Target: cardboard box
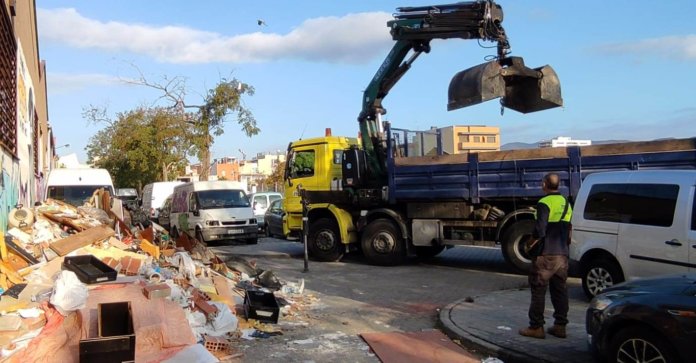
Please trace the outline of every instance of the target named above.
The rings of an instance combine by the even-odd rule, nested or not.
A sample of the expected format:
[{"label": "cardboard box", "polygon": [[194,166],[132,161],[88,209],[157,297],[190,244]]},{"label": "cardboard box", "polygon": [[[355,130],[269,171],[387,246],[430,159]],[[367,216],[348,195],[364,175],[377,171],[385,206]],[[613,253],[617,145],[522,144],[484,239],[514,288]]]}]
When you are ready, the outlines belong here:
[{"label": "cardboard box", "polygon": [[91,338],[80,340],[79,345],[79,358],[81,363],[118,363],[130,361],[134,361],[135,353],[135,337],[132,312],[130,302],[117,302],[113,303],[103,303],[98,305],[98,337]]}]

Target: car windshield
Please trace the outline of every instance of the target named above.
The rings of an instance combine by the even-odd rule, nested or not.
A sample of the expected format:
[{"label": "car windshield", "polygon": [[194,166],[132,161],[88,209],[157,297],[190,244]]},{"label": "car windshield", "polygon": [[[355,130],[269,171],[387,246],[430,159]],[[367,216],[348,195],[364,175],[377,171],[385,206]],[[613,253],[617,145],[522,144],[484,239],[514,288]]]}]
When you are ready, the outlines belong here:
[{"label": "car windshield", "polygon": [[94,185],[90,186],[49,186],[47,193],[47,197],[50,198],[63,201],[74,206],[81,206],[90,199],[95,191],[100,188],[104,188],[113,193],[113,191],[110,186],[98,185]]},{"label": "car windshield", "polygon": [[209,209],[230,208],[249,207],[250,205],[248,200],[244,192],[240,190],[209,190],[197,192],[198,196],[199,209]]}]

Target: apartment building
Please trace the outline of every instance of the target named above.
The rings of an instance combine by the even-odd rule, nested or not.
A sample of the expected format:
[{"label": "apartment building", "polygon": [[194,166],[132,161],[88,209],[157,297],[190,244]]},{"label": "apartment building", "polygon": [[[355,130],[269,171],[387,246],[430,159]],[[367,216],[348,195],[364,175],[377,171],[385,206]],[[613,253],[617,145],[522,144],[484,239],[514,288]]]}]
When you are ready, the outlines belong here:
[{"label": "apartment building", "polygon": [[55,141],[48,120],[46,77],[46,64],[40,60],[35,5],[34,0],[4,0],[0,9],[0,164],[1,168],[0,185],[0,232],[6,232],[9,211],[18,204],[30,206],[44,198],[43,193],[48,172],[54,167]]},{"label": "apartment building", "polygon": [[574,140],[570,137],[559,136],[550,140],[546,140],[542,141],[538,144],[539,148],[561,147],[574,146],[588,146],[592,144],[591,140],[577,140],[579,139]]},{"label": "apartment building", "polygon": [[441,135],[443,152],[450,154],[458,154],[471,152],[492,151],[496,151],[500,150],[500,131],[499,127],[486,126],[480,125],[458,125],[440,128],[438,129]]}]

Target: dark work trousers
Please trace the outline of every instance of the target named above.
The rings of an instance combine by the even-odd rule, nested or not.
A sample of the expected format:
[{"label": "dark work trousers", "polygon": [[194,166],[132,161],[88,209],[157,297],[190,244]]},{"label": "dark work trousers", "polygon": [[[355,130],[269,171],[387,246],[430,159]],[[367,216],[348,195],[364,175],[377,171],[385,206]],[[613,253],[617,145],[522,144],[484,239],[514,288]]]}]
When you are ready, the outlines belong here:
[{"label": "dark work trousers", "polygon": [[529,281],[532,296],[529,310],[530,328],[537,328],[544,325],[545,296],[547,288],[550,284],[550,289],[551,301],[554,308],[554,312],[553,316],[555,320],[554,324],[564,326],[568,324],[567,314],[569,309],[568,295],[566,282],[568,275],[568,257],[561,255],[551,255],[549,256],[541,256],[534,258],[529,277]]}]

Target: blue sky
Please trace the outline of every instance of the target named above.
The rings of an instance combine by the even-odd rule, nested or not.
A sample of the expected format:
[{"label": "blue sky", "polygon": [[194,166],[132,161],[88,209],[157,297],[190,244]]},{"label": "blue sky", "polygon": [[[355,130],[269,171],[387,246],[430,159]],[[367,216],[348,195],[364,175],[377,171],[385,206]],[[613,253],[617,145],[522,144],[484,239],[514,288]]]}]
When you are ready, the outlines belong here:
[{"label": "blue sky", "polygon": [[[49,118],[59,145],[69,143],[70,147],[59,149],[59,154],[76,153],[85,162],[85,145],[100,126],[90,125],[81,117],[82,109],[90,105],[106,106],[111,115],[154,101],[160,94],[151,89],[125,84],[123,80],[139,77],[135,65],[149,81],[158,82],[165,76],[186,76],[191,102],[224,77],[235,77],[255,87],[256,94],[243,100],[257,118],[261,133],[251,138],[244,136],[236,122],[228,122],[225,134],[215,140],[212,157],[251,155],[285,149],[291,140],[324,135],[324,128],[331,128],[334,135],[357,136],[357,118],[361,105],[362,93],[393,44],[386,23],[398,6],[431,5],[425,1],[373,1],[363,0],[341,1],[192,1],[138,0],[98,1],[37,0],[40,55],[47,62]],[[528,66],[552,65],[560,77],[565,107],[526,115],[508,109],[501,117],[499,104],[495,101],[451,112],[446,112],[448,82],[456,72],[483,62],[492,50],[481,48],[475,40],[433,40],[431,53],[421,56],[384,101],[388,119],[395,127],[413,129],[470,124],[500,126],[502,142],[535,142],[561,135],[594,140],[618,139],[633,140],[696,136],[696,105],[693,88],[696,83],[696,27],[692,24],[696,8],[695,1],[510,1],[498,1],[505,13],[504,25],[512,46],[512,55],[523,56]]]}]

